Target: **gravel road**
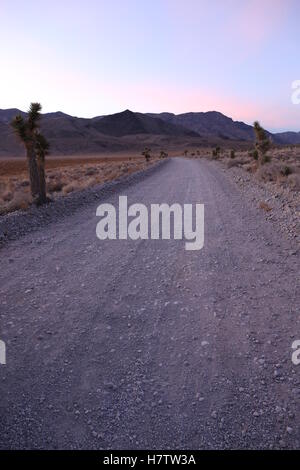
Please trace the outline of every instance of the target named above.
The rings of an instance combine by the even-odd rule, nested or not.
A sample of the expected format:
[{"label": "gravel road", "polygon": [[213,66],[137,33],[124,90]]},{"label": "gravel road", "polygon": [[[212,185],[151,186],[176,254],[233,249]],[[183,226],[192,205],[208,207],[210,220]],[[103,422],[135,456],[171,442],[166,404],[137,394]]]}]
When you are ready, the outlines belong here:
[{"label": "gravel road", "polygon": [[300,448],[300,366],[293,365],[291,358],[293,340],[300,339],[299,316],[299,255],[250,202],[224,172],[212,162],[178,159],[169,161],[147,177],[111,192],[104,200],[117,206],[119,194],[128,195],[128,203],[205,203],[205,245],[201,251],[184,251],[184,241],[133,241],[129,240],[101,241],[96,238],[96,208],[104,198],[88,202],[69,214],[15,240],[8,241],[1,249],[0,296],[0,337],[7,344],[7,365],[0,365],[0,448],[5,449],[129,449],[150,448],[155,449]]}]

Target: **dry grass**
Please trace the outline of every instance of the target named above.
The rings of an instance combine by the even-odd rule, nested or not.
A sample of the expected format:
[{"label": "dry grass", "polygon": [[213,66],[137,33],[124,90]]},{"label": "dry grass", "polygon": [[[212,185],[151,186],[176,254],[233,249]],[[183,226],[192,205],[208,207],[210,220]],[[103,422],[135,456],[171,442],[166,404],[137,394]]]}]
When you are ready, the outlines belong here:
[{"label": "dry grass", "polygon": [[[49,157],[46,166],[46,176],[47,192],[52,199],[77,191],[124,176],[143,169],[156,162],[157,158],[151,159],[150,163],[146,163],[144,157],[121,155],[114,158],[80,157],[53,158]],[[20,209],[26,209],[31,203],[30,191],[26,161],[22,159],[3,160],[0,160],[0,215]]]},{"label": "dry grass", "polygon": [[270,212],[272,209],[266,202],[262,201],[259,204],[259,208],[265,211],[266,212]]}]

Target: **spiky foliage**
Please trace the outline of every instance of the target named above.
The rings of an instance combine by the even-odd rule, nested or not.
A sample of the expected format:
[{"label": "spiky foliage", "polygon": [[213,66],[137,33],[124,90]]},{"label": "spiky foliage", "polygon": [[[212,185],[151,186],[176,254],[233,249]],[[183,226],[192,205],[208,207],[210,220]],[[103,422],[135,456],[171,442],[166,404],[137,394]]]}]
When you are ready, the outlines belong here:
[{"label": "spiky foliage", "polygon": [[160,153],[160,157],[161,159],[166,158],[168,157],[168,153],[164,152],[166,151],[161,150]]},{"label": "spiky foliage", "polygon": [[261,126],[258,121],[254,121],[255,143],[255,149],[257,150],[258,154],[258,159],[261,164],[263,164],[270,160],[269,159],[266,155],[271,146],[270,138],[267,136],[266,132]]},{"label": "spiky foliage", "polygon": [[11,124],[16,134],[19,138],[21,140],[25,143],[28,139],[27,131],[25,122],[22,116],[21,115],[17,115],[12,121]]},{"label": "spiky foliage", "polygon": [[147,147],[146,147],[142,153],[142,154],[145,158],[147,162],[150,160],[151,156],[151,149]]},{"label": "spiky foliage", "polygon": [[38,126],[38,123],[40,119],[41,115],[40,113],[42,108],[40,103],[31,103],[30,107],[28,111],[28,126],[31,131],[36,130]]}]

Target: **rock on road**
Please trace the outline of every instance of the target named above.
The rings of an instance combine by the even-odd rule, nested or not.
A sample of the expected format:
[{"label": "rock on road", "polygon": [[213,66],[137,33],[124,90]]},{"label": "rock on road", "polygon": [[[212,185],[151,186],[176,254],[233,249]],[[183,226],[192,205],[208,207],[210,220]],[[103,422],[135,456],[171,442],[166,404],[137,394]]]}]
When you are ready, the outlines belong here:
[{"label": "rock on road", "polygon": [[205,243],[202,251],[185,251],[184,241],[144,240],[99,241],[96,237],[96,207],[101,201],[81,207],[74,213],[7,244],[1,249],[0,298],[0,337],[7,344],[7,366],[0,365],[0,449],[140,449],[300,448],[299,428],[300,366],[293,365],[291,343],[300,336],[299,321],[298,254],[291,254],[289,245],[220,168],[212,162],[178,159],[170,160],[157,171],[121,193],[116,192],[104,200],[118,206],[119,194],[128,195],[128,203],[205,203]]}]

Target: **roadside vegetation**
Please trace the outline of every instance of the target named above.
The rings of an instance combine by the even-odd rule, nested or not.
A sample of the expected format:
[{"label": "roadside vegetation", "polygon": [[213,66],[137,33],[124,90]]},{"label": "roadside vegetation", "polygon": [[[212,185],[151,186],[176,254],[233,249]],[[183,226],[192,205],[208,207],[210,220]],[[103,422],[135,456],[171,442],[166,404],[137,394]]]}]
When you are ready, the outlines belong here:
[{"label": "roadside vegetation", "polygon": [[219,161],[227,166],[227,168],[241,168],[261,182],[268,183],[281,188],[297,192],[300,192],[300,145],[281,146],[273,144],[268,134],[258,122],[254,123],[255,140],[252,146],[241,149],[238,142],[235,148],[221,148],[219,145],[213,148],[205,148],[183,153],[189,158],[206,158]]},{"label": "roadside vegetation", "polygon": [[24,144],[26,151],[26,155],[28,166],[29,181],[32,200],[35,204],[40,205],[50,201],[46,194],[45,165],[45,158],[49,151],[49,144],[48,142],[41,132],[39,125],[41,117],[41,107],[40,103],[31,103],[26,120],[20,115],[18,115],[14,118],[11,125],[20,141]]},{"label": "roadside vegetation", "polygon": [[[116,179],[144,169],[149,165],[143,158],[126,156],[118,158],[110,157],[106,158],[96,157],[88,158],[90,157],[72,158],[68,157],[54,158],[50,157],[46,163],[46,174],[45,178],[47,190],[47,195],[53,200],[59,197],[64,196],[74,191],[79,191],[89,187]],[[24,160],[20,159],[8,160],[0,159],[0,215],[21,209],[26,209],[32,204],[32,200],[29,176]],[[149,164],[154,164],[158,161],[159,157],[155,155]]]}]

